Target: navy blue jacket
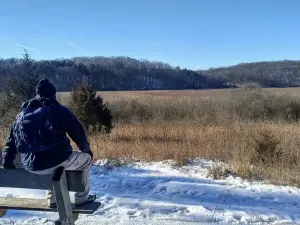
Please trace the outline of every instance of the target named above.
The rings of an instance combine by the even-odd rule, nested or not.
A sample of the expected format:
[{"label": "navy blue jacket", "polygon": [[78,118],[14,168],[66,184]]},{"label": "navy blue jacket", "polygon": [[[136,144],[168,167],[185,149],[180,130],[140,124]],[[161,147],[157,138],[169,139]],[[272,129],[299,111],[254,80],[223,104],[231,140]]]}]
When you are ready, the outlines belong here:
[{"label": "navy blue jacket", "polygon": [[[39,152],[24,153],[20,153],[22,163],[25,169],[29,171],[37,171],[55,167],[69,158],[72,152],[72,147],[70,141],[67,137],[67,133],[73,141],[74,141],[81,151],[91,154],[90,146],[83,128],[80,123],[71,111],[67,108],[61,105],[54,99],[49,99],[41,98],[38,96],[23,104],[22,108],[29,106],[37,108],[41,105],[41,102],[48,105],[51,104],[53,105],[52,110],[53,126],[55,129],[57,134],[56,146],[50,150]],[[14,162],[16,155],[18,151],[13,134],[14,125],[13,125],[9,136],[6,141],[2,154],[3,160],[3,167],[8,169],[9,168],[15,168]]]}]

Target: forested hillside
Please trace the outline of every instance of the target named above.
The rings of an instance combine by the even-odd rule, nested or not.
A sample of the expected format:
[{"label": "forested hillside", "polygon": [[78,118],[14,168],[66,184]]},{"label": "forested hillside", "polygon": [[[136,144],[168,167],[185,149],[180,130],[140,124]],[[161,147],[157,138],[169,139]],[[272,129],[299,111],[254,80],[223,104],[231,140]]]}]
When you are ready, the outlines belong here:
[{"label": "forested hillside", "polygon": [[[279,61],[267,62],[245,63],[229,67],[214,68],[207,70],[200,70],[196,71],[174,67],[162,62],[152,62],[145,60],[138,60],[127,57],[77,57],[70,59],[44,60],[34,62],[37,73],[42,77],[48,78],[57,86],[59,91],[71,91],[75,84],[85,79],[89,79],[96,90],[138,90],[173,89],[208,89],[235,87],[245,83],[255,83],[263,87],[291,87],[300,86],[300,61]],[[21,59],[12,58],[8,59],[0,59],[0,74],[1,80],[0,91],[4,90],[8,81],[13,76],[18,76],[22,70],[21,67]]]},{"label": "forested hillside", "polygon": [[199,73],[219,79],[224,79],[234,85],[239,85],[245,83],[256,83],[263,87],[295,87],[300,86],[300,61],[283,60],[285,61],[256,62],[254,63],[244,63],[229,67],[214,68],[207,70],[198,70]]},{"label": "forested hillside", "polygon": [[[75,84],[85,79],[89,79],[96,90],[138,90],[161,89],[194,89],[217,88],[224,88],[228,87],[225,81],[211,77],[203,75],[194,71],[190,70],[171,67],[170,65],[160,62],[150,62],[146,60],[141,61],[126,57],[78,57],[70,59],[48,60],[36,61],[34,62],[37,73],[42,77],[48,78],[57,86],[59,91],[69,91],[73,88]],[[1,59],[0,63],[1,88],[3,91],[11,76],[17,76],[22,72],[20,59]]]}]

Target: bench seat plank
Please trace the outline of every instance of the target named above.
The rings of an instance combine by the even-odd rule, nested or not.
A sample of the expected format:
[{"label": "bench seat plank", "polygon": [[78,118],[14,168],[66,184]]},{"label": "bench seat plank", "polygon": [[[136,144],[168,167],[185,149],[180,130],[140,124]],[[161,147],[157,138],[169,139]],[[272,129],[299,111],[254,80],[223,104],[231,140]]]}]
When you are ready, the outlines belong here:
[{"label": "bench seat plank", "polygon": [[[0,187],[16,188],[35,189],[49,190],[53,188],[52,179],[53,175],[36,175],[26,171],[23,169],[4,169],[0,168]],[[66,171],[68,187],[69,191],[74,192],[81,192],[85,191],[82,171]]]},{"label": "bench seat plank", "polygon": [[[17,198],[0,198],[0,209],[8,209],[21,210],[42,211],[48,211],[57,212],[57,209],[53,209],[48,207],[47,205],[47,201],[44,199],[37,199]],[[100,202],[92,202],[94,203],[87,204],[83,206],[79,207],[75,207],[74,203],[73,205],[72,203],[72,212],[74,213],[87,214],[93,214],[98,208],[101,204]]]}]

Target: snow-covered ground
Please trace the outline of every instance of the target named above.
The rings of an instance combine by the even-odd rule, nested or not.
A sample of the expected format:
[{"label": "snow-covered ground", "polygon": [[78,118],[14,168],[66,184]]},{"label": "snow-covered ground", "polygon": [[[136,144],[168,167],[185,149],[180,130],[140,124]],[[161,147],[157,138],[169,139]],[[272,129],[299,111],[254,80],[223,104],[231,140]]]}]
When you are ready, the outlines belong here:
[{"label": "snow-covered ground", "polygon": [[[300,224],[300,189],[293,187],[286,187],[248,182],[236,177],[230,176],[223,180],[217,180],[207,177],[208,168],[213,163],[197,159],[192,165],[181,167],[174,167],[170,161],[151,163],[145,163],[139,162],[119,167],[108,168],[103,160],[94,165],[91,172],[92,180],[91,192],[96,193],[102,205],[93,215],[81,215],[76,223],[80,225],[99,224],[121,224],[125,225],[140,224],[168,224],[172,225],[183,224]],[[51,224],[58,217],[57,213],[21,211],[9,210],[5,217],[0,218],[0,224]],[[1,188],[0,196],[44,198],[44,191],[14,189],[13,191]]]}]

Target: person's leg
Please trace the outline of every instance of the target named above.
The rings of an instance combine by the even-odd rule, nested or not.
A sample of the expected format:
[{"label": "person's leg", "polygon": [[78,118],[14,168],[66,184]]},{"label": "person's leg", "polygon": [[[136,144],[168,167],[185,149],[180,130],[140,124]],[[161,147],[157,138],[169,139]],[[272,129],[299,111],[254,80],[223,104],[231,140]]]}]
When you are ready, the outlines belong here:
[{"label": "person's leg", "polygon": [[[81,204],[85,202],[90,200],[91,202],[95,197],[96,196],[92,196],[93,199],[89,199],[90,181],[90,170],[92,162],[91,156],[89,154],[78,151],[73,151],[71,155],[68,160],[65,161],[61,164],[55,167],[46,170],[34,172],[32,173],[39,174],[53,174],[56,169],[61,166],[62,166],[66,169],[64,170],[78,171],[82,171],[83,173],[83,180],[85,187],[85,192],[75,193],[75,204]],[[55,207],[56,204],[55,197],[53,190],[47,190],[46,193],[47,200],[50,207]]]},{"label": "person's leg", "polygon": [[90,171],[92,163],[92,161],[91,157],[88,153],[84,153],[79,151],[73,151],[71,157],[66,161],[64,163],[65,170],[76,171],[82,171],[83,175],[82,177],[85,188],[85,192],[79,192],[75,193],[75,204],[81,204],[87,201],[89,197],[90,185]]}]

